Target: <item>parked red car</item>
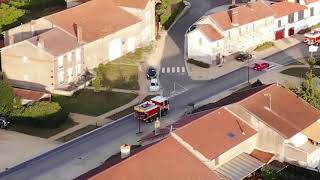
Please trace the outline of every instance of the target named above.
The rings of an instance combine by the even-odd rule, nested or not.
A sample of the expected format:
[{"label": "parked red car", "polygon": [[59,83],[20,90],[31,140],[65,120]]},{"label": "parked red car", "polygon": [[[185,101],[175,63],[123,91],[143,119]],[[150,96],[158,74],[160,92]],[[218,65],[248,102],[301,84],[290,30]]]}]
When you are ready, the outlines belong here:
[{"label": "parked red car", "polygon": [[253,67],[253,69],[257,71],[261,71],[266,69],[269,68],[270,64],[266,62],[262,62],[264,63],[255,63]]}]

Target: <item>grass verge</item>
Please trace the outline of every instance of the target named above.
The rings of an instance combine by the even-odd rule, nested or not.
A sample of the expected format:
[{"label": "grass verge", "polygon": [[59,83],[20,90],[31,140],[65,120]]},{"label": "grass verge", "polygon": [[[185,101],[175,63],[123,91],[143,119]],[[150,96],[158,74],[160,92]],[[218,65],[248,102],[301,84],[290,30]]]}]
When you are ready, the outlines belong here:
[{"label": "grass verge", "polygon": [[69,97],[57,95],[53,96],[52,100],[59,103],[65,112],[70,112],[84,114],[86,115],[97,116],[112,110],[128,103],[138,96],[136,95],[137,94],[106,91],[95,92],[92,90],[84,89],[75,93],[73,96]]},{"label": "grass verge", "polygon": [[274,43],[272,42],[266,42],[262,44],[257,46],[254,50],[254,51],[259,52],[263,51],[270,48],[274,46]]},{"label": "grass verge", "polygon": [[78,124],[70,119],[67,119],[65,122],[58,127],[56,128],[42,128],[30,126],[19,124],[13,124],[9,126],[8,130],[10,130],[26,134],[43,138],[48,138],[59,133],[64,131]]},{"label": "grass verge", "polygon": [[[301,78],[305,78],[306,73],[310,70],[309,69],[308,67],[291,67],[293,68],[289,68],[280,72],[280,73],[296,77]],[[314,68],[314,74],[319,77],[320,75],[320,68]]]},{"label": "grass verge", "polygon": [[67,142],[82,135],[87,133],[101,126],[90,125],[88,125],[71,133],[58,139],[57,140],[57,141],[62,142]]}]

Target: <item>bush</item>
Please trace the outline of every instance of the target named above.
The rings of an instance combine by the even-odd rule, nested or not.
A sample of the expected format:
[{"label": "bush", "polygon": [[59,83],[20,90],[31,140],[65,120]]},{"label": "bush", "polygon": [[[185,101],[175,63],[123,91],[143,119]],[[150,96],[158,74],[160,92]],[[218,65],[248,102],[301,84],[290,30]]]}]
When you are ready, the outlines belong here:
[{"label": "bush", "polygon": [[194,65],[204,68],[209,68],[210,66],[211,65],[200,61],[199,61],[192,59],[188,59],[187,62]]},{"label": "bush", "polygon": [[320,28],[320,23],[319,23],[315,25],[314,24],[311,28],[311,31],[316,29]]},{"label": "bush", "polygon": [[0,81],[0,115],[4,115],[5,116],[9,115],[9,113],[13,110],[14,106],[14,93],[13,88],[7,81],[1,80]]},{"label": "bush", "polygon": [[67,118],[67,113],[63,112],[61,107],[58,103],[54,102],[37,102],[30,105],[22,106],[21,108],[13,110],[11,114],[11,118],[13,121],[13,123],[32,126],[36,127],[47,128],[55,128],[64,123]]},{"label": "bush", "polygon": [[272,42],[266,42],[262,44],[257,46],[254,51],[259,52],[263,51],[274,46],[274,43]]}]

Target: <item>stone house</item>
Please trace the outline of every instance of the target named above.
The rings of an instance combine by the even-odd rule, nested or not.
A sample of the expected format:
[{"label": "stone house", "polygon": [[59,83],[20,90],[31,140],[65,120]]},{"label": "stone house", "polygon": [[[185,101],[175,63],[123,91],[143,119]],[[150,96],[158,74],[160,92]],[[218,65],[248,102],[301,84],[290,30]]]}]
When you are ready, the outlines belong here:
[{"label": "stone house", "polygon": [[101,63],[107,63],[116,59],[124,55],[129,52],[133,52],[136,48],[147,45],[155,39],[156,30],[155,23],[155,1],[151,0],[140,0],[136,1],[116,0],[109,1],[99,0],[92,0],[62,11],[30,22],[4,32],[5,38],[5,47],[1,49],[2,69],[8,78],[13,82],[14,86],[26,88],[30,89],[43,90],[56,93],[70,88],[79,82],[86,72],[95,68]]}]

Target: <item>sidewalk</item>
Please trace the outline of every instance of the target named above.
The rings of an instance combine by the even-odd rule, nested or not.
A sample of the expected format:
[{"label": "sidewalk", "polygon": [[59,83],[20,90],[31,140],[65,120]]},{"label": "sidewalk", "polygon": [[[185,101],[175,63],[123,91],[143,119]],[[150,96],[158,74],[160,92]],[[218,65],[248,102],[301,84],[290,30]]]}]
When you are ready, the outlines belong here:
[{"label": "sidewalk", "polygon": [[[235,60],[233,55],[231,55],[225,58],[226,62],[222,64],[218,65],[208,68],[209,69],[199,67],[188,63],[186,63],[189,70],[189,75],[191,79],[196,80],[208,80],[217,78],[240,68],[243,67],[247,66],[247,62],[242,62]],[[302,42],[303,40],[303,35],[296,34],[288,38],[281,40],[275,41],[275,46],[261,52],[254,52],[252,48],[251,51],[253,55],[253,59],[249,62],[253,64],[255,60],[261,60],[271,55],[272,55],[289,48]]]}]

